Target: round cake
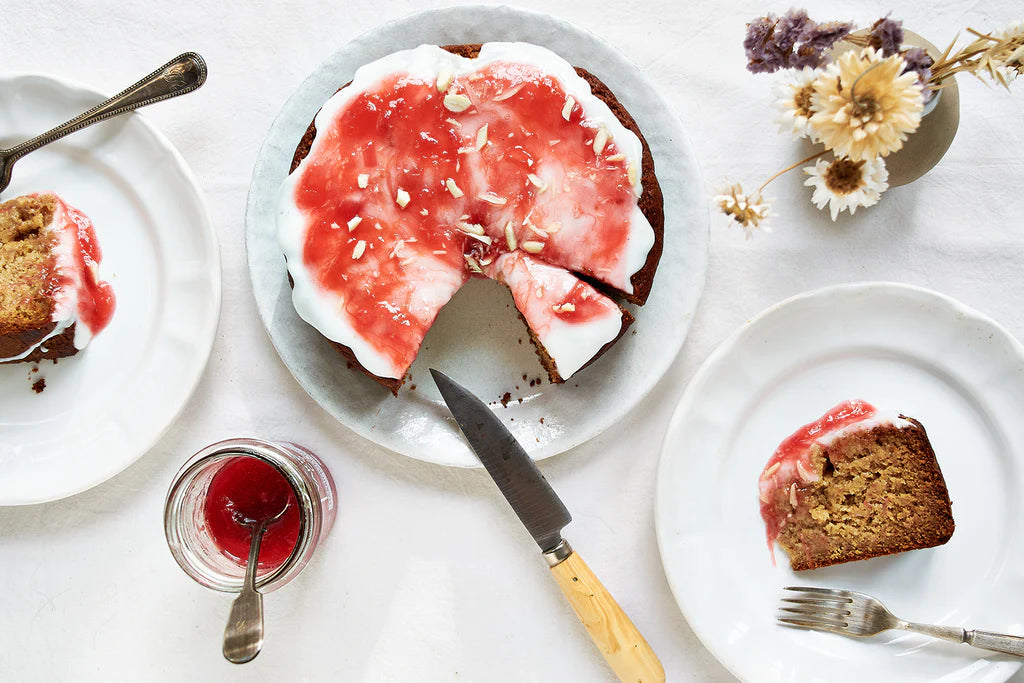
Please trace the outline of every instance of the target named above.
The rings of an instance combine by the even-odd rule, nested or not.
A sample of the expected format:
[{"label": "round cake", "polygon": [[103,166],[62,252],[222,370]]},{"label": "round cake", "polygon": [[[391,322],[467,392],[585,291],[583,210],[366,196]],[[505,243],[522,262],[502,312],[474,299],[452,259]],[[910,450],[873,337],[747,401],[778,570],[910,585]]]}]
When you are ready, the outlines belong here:
[{"label": "round cake", "polygon": [[648,145],[627,110],[597,78],[542,47],[521,43],[489,43],[481,45],[430,46],[394,53],[364,66],[323,105],[295,151],[291,170],[279,196],[278,234],[287,261],[295,310],[360,369],[396,393],[439,310],[472,278],[491,278],[507,285],[551,381],[560,383],[603,354],[634,320],[618,300],[642,305],[648,297],[661,253],[664,220],[661,195]]}]

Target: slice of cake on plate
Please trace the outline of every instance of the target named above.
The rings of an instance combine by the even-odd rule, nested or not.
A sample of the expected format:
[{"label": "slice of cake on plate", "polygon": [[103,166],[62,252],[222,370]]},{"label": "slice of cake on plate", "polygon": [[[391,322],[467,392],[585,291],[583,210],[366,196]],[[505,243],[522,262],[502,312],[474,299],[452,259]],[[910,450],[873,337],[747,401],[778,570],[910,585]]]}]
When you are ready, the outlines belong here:
[{"label": "slice of cake on plate", "polygon": [[71,356],[86,346],[92,337],[107,325],[114,311],[115,299],[109,284],[98,279],[98,270],[101,254],[92,223],[85,215],[52,193],[21,196],[0,204],[0,363],[27,362]]},{"label": "slice of cake on plate", "polygon": [[[430,46],[394,53],[359,69],[352,80],[325,103],[298,146],[279,200],[278,234],[288,266],[296,311],[363,371],[396,393],[438,312],[461,286],[474,277],[494,277],[509,286],[551,380],[559,383],[604,353],[633,319],[609,295],[641,305],[648,299],[661,252],[664,220],[661,194],[648,147],[631,116],[601,81],[545,49],[522,43],[490,43],[482,45]],[[516,291],[534,276],[542,279],[530,302]],[[587,312],[571,312],[570,291]],[[587,341],[557,349],[567,339]]]},{"label": "slice of cake on plate", "polygon": [[861,400],[842,402],[818,420],[803,427],[781,443],[759,477],[760,507],[773,557],[775,540],[787,553],[793,570],[803,570],[945,544],[953,534],[954,524],[947,487],[924,427],[916,420],[897,413],[881,411]]}]

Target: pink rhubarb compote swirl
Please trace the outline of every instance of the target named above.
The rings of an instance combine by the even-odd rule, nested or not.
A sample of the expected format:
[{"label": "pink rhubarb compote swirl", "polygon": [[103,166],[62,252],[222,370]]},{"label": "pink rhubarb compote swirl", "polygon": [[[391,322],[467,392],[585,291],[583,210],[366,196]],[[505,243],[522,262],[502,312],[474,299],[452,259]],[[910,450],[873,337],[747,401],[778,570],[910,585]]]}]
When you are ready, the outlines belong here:
[{"label": "pink rhubarb compote swirl", "polygon": [[[566,61],[541,48],[518,43],[488,43],[474,60],[460,57],[433,45],[396,53],[360,68],[351,84],[332,97],[316,117],[316,135],[309,152],[282,187],[278,232],[293,281],[293,301],[299,315],[330,339],[349,347],[364,368],[378,377],[399,378],[408,370],[439,310],[470,278],[511,274],[512,266],[540,262],[559,269],[570,288],[579,273],[631,294],[631,276],[641,268],[654,241],[654,231],[639,209],[641,145]],[[559,287],[556,300],[544,302],[567,321],[569,309]],[[608,338],[594,340],[592,353],[616,336],[620,327],[607,324]],[[492,267],[506,256],[506,269]],[[577,365],[572,357],[559,368]],[[585,318],[582,305],[575,317]]]}]

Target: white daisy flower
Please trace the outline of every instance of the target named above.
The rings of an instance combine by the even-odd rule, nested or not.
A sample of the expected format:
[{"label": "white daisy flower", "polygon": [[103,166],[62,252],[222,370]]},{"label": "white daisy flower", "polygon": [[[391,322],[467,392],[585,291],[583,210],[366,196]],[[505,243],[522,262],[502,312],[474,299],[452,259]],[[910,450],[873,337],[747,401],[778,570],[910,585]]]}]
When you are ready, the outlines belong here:
[{"label": "white daisy flower", "polygon": [[713,201],[719,210],[740,225],[745,231],[746,239],[750,239],[753,235],[753,231],[756,227],[764,232],[770,232],[767,222],[770,212],[770,202],[758,191],[749,195],[744,194],[741,185],[737,183],[727,187],[713,197]]},{"label": "white daisy flower", "polygon": [[815,188],[811,200],[820,210],[829,204],[832,221],[835,221],[841,211],[848,210],[852,216],[858,206],[868,207],[877,203],[881,195],[887,188],[888,173],[883,160],[878,158],[855,161],[845,157],[834,159],[830,162],[820,159],[812,166],[804,167],[804,171],[809,177],[804,184]]},{"label": "white daisy flower", "polygon": [[822,71],[805,67],[800,71],[793,71],[789,81],[777,85],[774,89],[776,98],[775,106],[778,111],[777,121],[780,125],[780,132],[791,132],[797,139],[807,137],[813,142],[817,142],[817,136],[809,122],[809,118],[813,115],[812,104],[812,96],[814,92],[814,83]]}]

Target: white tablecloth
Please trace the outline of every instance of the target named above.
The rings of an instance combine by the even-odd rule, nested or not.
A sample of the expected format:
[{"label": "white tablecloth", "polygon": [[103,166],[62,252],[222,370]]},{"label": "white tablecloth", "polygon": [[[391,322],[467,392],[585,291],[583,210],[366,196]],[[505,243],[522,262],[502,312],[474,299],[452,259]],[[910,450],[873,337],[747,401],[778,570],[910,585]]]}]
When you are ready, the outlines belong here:
[{"label": "white tablecloth", "polygon": [[[245,199],[254,157],[273,118],[299,81],[338,45],[381,22],[435,4],[398,0],[367,2],[49,2],[21,0],[3,5],[0,69],[60,75],[113,93],[179,52],[196,49],[210,64],[209,82],[196,94],[147,109],[144,114],[171,139],[200,179],[222,247],[224,310],[209,366],[192,401],[161,443],[121,475],[92,490],[58,503],[0,510],[0,675],[4,681],[102,680],[595,681],[612,676],[555,587],[534,545],[483,472],[442,469],[385,452],[333,421],[302,391],[279,360],[261,326],[250,290],[242,243]],[[989,314],[1024,338],[1024,166],[1023,87],[1010,94],[961,76],[961,129],[943,162],[920,182],[885,193],[880,205],[834,224],[812,207],[798,173],[776,182],[774,233],[748,242],[713,218],[708,283],[688,341],[666,378],[620,425],[588,443],[541,466],[574,515],[568,534],[659,653],[671,680],[723,681],[732,679],[701,645],[676,607],[661,569],[653,525],[653,494],[660,441],[678,398],[700,363],[733,329],[770,304],[804,290],[855,280],[895,280],[937,289]],[[239,669],[222,660],[219,643],[230,599],[202,589],[177,569],[162,538],[162,501],[173,473],[192,452],[214,440],[240,435],[297,440],[325,456],[340,486],[341,506],[336,528],[297,581],[267,598],[267,646],[255,662]],[[769,104],[772,78],[747,74],[741,44],[746,19],[787,7],[746,1],[714,6],[710,3],[531,0],[520,4],[570,19],[602,36],[637,60],[677,107],[711,186],[727,175],[754,184],[800,157],[796,147],[776,133]],[[1019,2],[998,0],[982,4],[939,1],[893,8],[909,27],[943,46],[962,27],[996,28],[1020,16]],[[869,23],[893,7],[886,3],[811,3],[811,17]]]}]

